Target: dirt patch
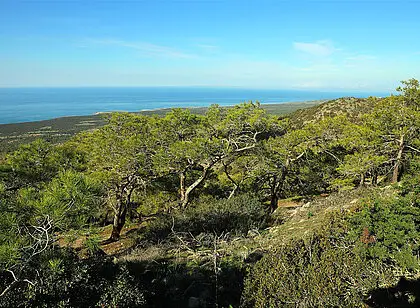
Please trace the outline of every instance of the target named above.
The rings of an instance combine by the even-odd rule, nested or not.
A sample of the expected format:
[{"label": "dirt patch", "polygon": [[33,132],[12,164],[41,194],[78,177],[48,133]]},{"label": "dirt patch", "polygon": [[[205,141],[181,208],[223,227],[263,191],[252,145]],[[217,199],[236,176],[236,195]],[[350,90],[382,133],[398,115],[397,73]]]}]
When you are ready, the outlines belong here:
[{"label": "dirt patch", "polygon": [[121,236],[119,241],[108,243],[105,242],[110,236],[112,229],[112,225],[111,225],[93,230],[80,231],[76,232],[70,232],[57,235],[57,244],[61,247],[69,247],[77,251],[81,258],[87,257],[91,254],[86,241],[91,240],[98,244],[97,245],[98,250],[104,254],[112,256],[120,253],[128,249],[132,248],[136,245],[136,241],[131,232],[140,228],[140,224],[134,224],[126,227],[121,232]]},{"label": "dirt patch", "polygon": [[279,208],[294,208],[302,206],[302,204],[301,202],[291,201],[293,200],[289,200],[285,199],[287,200],[279,200],[277,205],[278,205]]}]

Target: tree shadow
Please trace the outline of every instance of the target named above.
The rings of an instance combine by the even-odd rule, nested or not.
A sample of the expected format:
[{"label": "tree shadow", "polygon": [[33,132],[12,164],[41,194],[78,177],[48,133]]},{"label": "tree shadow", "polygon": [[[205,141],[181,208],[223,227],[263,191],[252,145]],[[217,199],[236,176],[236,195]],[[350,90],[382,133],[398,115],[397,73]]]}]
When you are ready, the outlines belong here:
[{"label": "tree shadow", "polygon": [[239,306],[245,274],[245,270],[232,264],[220,264],[217,274],[210,268],[206,266],[191,266],[191,264],[180,262],[175,262],[169,259],[163,259],[150,262],[127,262],[125,265],[134,279],[140,284],[148,287],[145,296],[148,304],[147,307],[213,307],[217,306],[224,307],[231,305],[235,308]]},{"label": "tree shadow", "polygon": [[401,307],[408,308],[420,307],[420,279],[414,280],[409,280],[402,276],[399,282],[395,286],[387,288],[380,288],[373,290],[369,293],[368,297],[364,302],[371,307],[392,308],[397,308]]}]

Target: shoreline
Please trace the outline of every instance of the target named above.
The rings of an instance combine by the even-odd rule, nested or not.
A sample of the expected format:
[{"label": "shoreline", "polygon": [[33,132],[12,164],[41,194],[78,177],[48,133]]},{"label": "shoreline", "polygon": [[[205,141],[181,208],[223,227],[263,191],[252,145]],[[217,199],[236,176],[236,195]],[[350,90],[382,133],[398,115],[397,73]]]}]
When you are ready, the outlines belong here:
[{"label": "shoreline", "polygon": [[[37,121],[32,121],[8,123],[0,124],[0,154],[6,152],[15,150],[19,145],[31,142],[39,138],[42,138],[53,143],[60,143],[70,139],[73,136],[83,131],[87,131],[96,129],[106,124],[106,115],[117,111],[106,111],[88,115],[72,115]],[[313,107],[329,100],[317,100],[294,102],[260,104],[269,114],[277,116],[283,116],[294,112],[298,110]],[[139,114],[163,116],[174,108],[158,108],[154,109],[144,110],[133,112]],[[209,106],[198,107],[183,107],[190,110],[194,114],[204,114]],[[235,105],[221,107],[230,108]]]},{"label": "shoreline", "polygon": [[[29,121],[16,122],[4,123],[0,123],[0,135],[2,134],[1,130],[4,126],[11,125],[26,125],[30,123],[37,123],[49,121],[55,121],[60,119],[73,118],[89,117],[93,117],[119,112],[138,113],[142,114],[143,113],[149,115],[149,114],[167,112],[175,108],[187,109],[194,110],[207,109],[210,105],[208,106],[201,106],[179,107],[151,108],[152,109],[141,109],[137,111],[114,110],[110,111],[101,111],[95,112],[91,114],[77,115],[68,115],[62,116],[39,120]],[[290,105],[290,107],[294,107],[298,105],[308,105],[312,106],[331,100],[329,99],[322,99],[318,100],[298,101],[277,102],[269,103],[261,103],[261,107],[267,106],[272,107],[276,106],[287,107]],[[233,104],[231,105],[221,105],[219,106],[229,108],[238,104]]]}]

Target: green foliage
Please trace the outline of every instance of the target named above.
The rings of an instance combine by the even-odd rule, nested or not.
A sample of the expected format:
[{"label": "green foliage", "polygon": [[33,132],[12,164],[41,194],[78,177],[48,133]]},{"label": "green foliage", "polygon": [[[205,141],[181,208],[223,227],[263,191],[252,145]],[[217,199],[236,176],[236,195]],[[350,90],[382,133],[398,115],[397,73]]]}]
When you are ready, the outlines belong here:
[{"label": "green foliage", "polygon": [[15,223],[14,216],[4,212],[0,221],[0,268],[8,268],[19,261],[20,253],[20,247],[25,244],[25,239],[18,236],[18,235],[15,229]]},{"label": "green foliage", "polygon": [[94,233],[93,234],[91,233],[86,240],[85,245],[91,255],[95,255],[96,253],[100,251],[100,242],[101,240],[99,235]]},{"label": "green foliage", "polygon": [[[351,229],[349,235],[357,244],[360,253],[370,258],[377,258],[384,262],[390,263],[394,264],[403,270],[420,271],[420,260],[417,258],[420,251],[420,243],[417,241],[420,236],[420,204],[413,202],[413,199],[409,197],[400,197],[396,199],[382,198],[375,199],[370,203],[365,204],[361,210],[357,212],[349,218]],[[368,232],[368,235],[371,240],[367,241],[364,232]]]},{"label": "green foliage", "polygon": [[412,199],[415,204],[420,204],[420,159],[418,156],[417,159],[413,159],[407,167],[405,175],[402,180],[400,189],[403,196],[408,196]]},{"label": "green foliage", "polygon": [[307,240],[298,240],[265,255],[253,268],[246,280],[243,294],[241,307],[364,307],[363,301],[369,290],[387,282],[385,275],[389,274],[380,262],[368,261],[349,249],[339,241],[339,230],[328,230],[328,233],[316,235]]},{"label": "green foliage", "polygon": [[45,181],[51,179],[58,171],[58,165],[53,150],[53,146],[49,143],[41,139],[39,139],[27,145],[22,145],[19,149],[9,155],[7,160],[14,172],[31,183],[35,183],[39,181]]},{"label": "green foliage", "polygon": [[145,216],[154,215],[159,213],[163,211],[167,211],[171,208],[177,207],[177,196],[175,196],[169,192],[164,190],[156,190],[158,191],[153,191],[147,194],[134,195],[133,198],[136,202],[136,206],[135,211],[141,216]]},{"label": "green foliage", "polygon": [[143,290],[136,284],[133,278],[125,267],[122,267],[119,271],[115,276],[113,281],[106,281],[102,287],[101,285],[101,297],[97,305],[103,307],[111,307],[115,308],[122,307],[141,307],[145,306],[146,302],[143,294]]},{"label": "green foliage", "polygon": [[78,139],[80,148],[88,153],[88,169],[107,184],[114,185],[124,185],[124,181],[128,181],[128,177],[133,178],[130,183],[142,176],[146,176],[150,170],[147,168],[148,164],[147,147],[149,145],[152,127],[153,119],[148,117],[125,113],[114,113],[111,116],[107,125],[96,131],[79,136]]},{"label": "green foliage", "polygon": [[[143,307],[145,303],[144,290],[139,282],[134,279],[124,266],[115,265],[111,261],[95,259],[81,260],[73,253],[67,250],[57,249],[49,249],[32,260],[32,267],[21,273],[24,277],[29,277],[34,274],[33,284],[22,283],[4,297],[0,297],[0,307],[10,307],[10,303],[14,303],[12,307],[96,307],[100,306],[111,307]],[[2,290],[10,281],[11,276],[3,276],[0,272],[0,277],[6,278],[0,282]]]},{"label": "green foliage", "polygon": [[342,191],[351,190],[355,188],[354,178],[343,178],[345,179],[339,178],[335,178],[331,181],[331,185],[329,187],[331,190],[336,191]]},{"label": "green foliage", "polygon": [[176,212],[171,215],[166,215],[150,223],[147,237],[158,240],[164,239],[173,232],[185,232],[193,235],[206,234],[215,234],[219,235],[229,233],[246,235],[249,230],[262,228],[266,222],[267,214],[262,205],[257,198],[247,194],[243,194],[234,197],[228,200],[227,199],[215,200],[210,198],[202,200],[194,206],[192,206],[181,212]]},{"label": "green foliage", "polygon": [[404,99],[406,105],[413,106],[418,112],[420,105],[420,85],[419,81],[413,78],[410,79],[405,81],[401,81],[402,85],[397,88],[397,91],[400,92]]},{"label": "green foliage", "polygon": [[372,153],[360,153],[359,152],[352,154],[345,156],[344,161],[337,169],[340,173],[347,176],[351,178],[359,176],[366,173],[370,172],[379,166],[386,162],[386,158],[383,156],[379,156]]},{"label": "green foliage", "polygon": [[[215,249],[220,239],[227,248],[233,236],[240,235],[240,241],[269,251],[254,266],[246,281],[242,302],[243,307],[313,307],[362,306],[369,291],[394,283],[397,274],[416,276],[420,273],[419,257],[420,217],[419,159],[420,147],[420,89],[418,80],[403,81],[398,95],[382,99],[359,100],[352,98],[337,100],[300,113],[303,119],[280,120],[268,115],[257,101],[226,108],[215,105],[199,116],[187,109],[174,109],[161,118],[127,113],[110,114],[106,126],[79,136],[58,146],[39,139],[0,158],[0,292],[12,286],[0,300],[0,307],[14,302],[23,307],[79,307],[88,306],[131,307],[167,303],[167,299],[160,301],[159,296],[176,297],[172,302],[186,306],[197,281],[207,286],[197,288],[193,295],[207,293],[197,300],[208,305],[219,296],[224,298],[219,304],[228,306],[242,287],[243,260],[233,254],[223,259]],[[348,217],[342,213],[325,220],[325,229],[304,240],[295,240],[273,250],[263,245],[277,236],[275,232],[260,235],[261,243],[247,238],[248,231],[268,226],[267,202],[272,212],[277,209],[279,199],[297,195],[307,197],[332,190],[345,190],[360,186],[400,181],[399,195],[380,198],[373,194]],[[54,245],[58,232],[82,232],[99,222],[106,205],[114,212],[112,240],[117,240],[127,217],[135,219],[143,215],[157,216],[138,231],[140,246],[164,242],[165,257],[185,248],[185,265],[166,260],[157,266],[140,264],[140,272],[103,258],[99,234],[91,234],[85,242],[90,254],[88,260],[81,260],[73,253]],[[317,221],[324,210],[315,206],[300,214],[307,225]],[[290,210],[284,210],[277,221],[293,220]],[[233,286],[235,295],[230,297],[228,284]],[[204,258],[195,256],[196,252],[208,255]],[[151,292],[144,290],[143,285],[150,285]],[[341,195],[335,194],[336,203]]]},{"label": "green foliage", "polygon": [[6,160],[6,166],[9,166],[15,177],[20,181],[19,186],[29,185],[34,186],[36,183],[49,181],[50,180],[57,175],[60,170],[83,170],[85,166],[85,157],[83,152],[75,149],[71,144],[67,144],[55,146],[41,139],[38,139],[31,143],[22,145],[15,151],[7,155]]},{"label": "green foliage", "polygon": [[4,185],[0,184],[0,213],[1,211],[0,220],[0,269],[6,269],[19,262],[21,255],[20,248],[28,244],[27,238],[24,236],[24,232],[19,232],[22,225],[26,224],[32,213],[29,207],[18,207],[14,197],[7,193]]},{"label": "green foliage", "polygon": [[99,206],[102,204],[102,185],[96,180],[83,174],[69,170],[64,172],[60,172],[57,177],[47,184],[43,190],[39,194],[39,198],[34,201],[34,206],[38,215],[47,215],[53,220],[55,227],[66,230],[70,228],[79,228],[85,226],[87,222],[97,215]]},{"label": "green foliage", "polygon": [[391,96],[378,101],[371,113],[367,114],[363,125],[372,131],[371,135],[374,135],[373,142],[375,154],[379,156],[381,155],[387,157],[388,166],[393,169],[392,182],[396,182],[400,180],[403,168],[410,160],[411,154],[420,152],[418,148],[420,132],[420,110],[419,105],[420,89],[416,80],[410,80],[403,83],[403,87],[397,88],[402,94],[398,96]]}]

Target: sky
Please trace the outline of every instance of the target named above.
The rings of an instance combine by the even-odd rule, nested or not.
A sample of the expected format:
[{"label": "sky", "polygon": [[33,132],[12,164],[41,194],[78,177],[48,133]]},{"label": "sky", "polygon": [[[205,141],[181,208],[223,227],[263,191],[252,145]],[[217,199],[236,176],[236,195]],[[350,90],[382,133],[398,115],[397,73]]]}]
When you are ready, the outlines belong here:
[{"label": "sky", "polygon": [[400,81],[412,78],[420,79],[420,17],[420,1],[330,0],[296,1],[240,0],[192,0],[84,1],[58,0],[40,1],[0,0],[0,87],[157,86],[193,86],[325,90],[393,91]]}]

